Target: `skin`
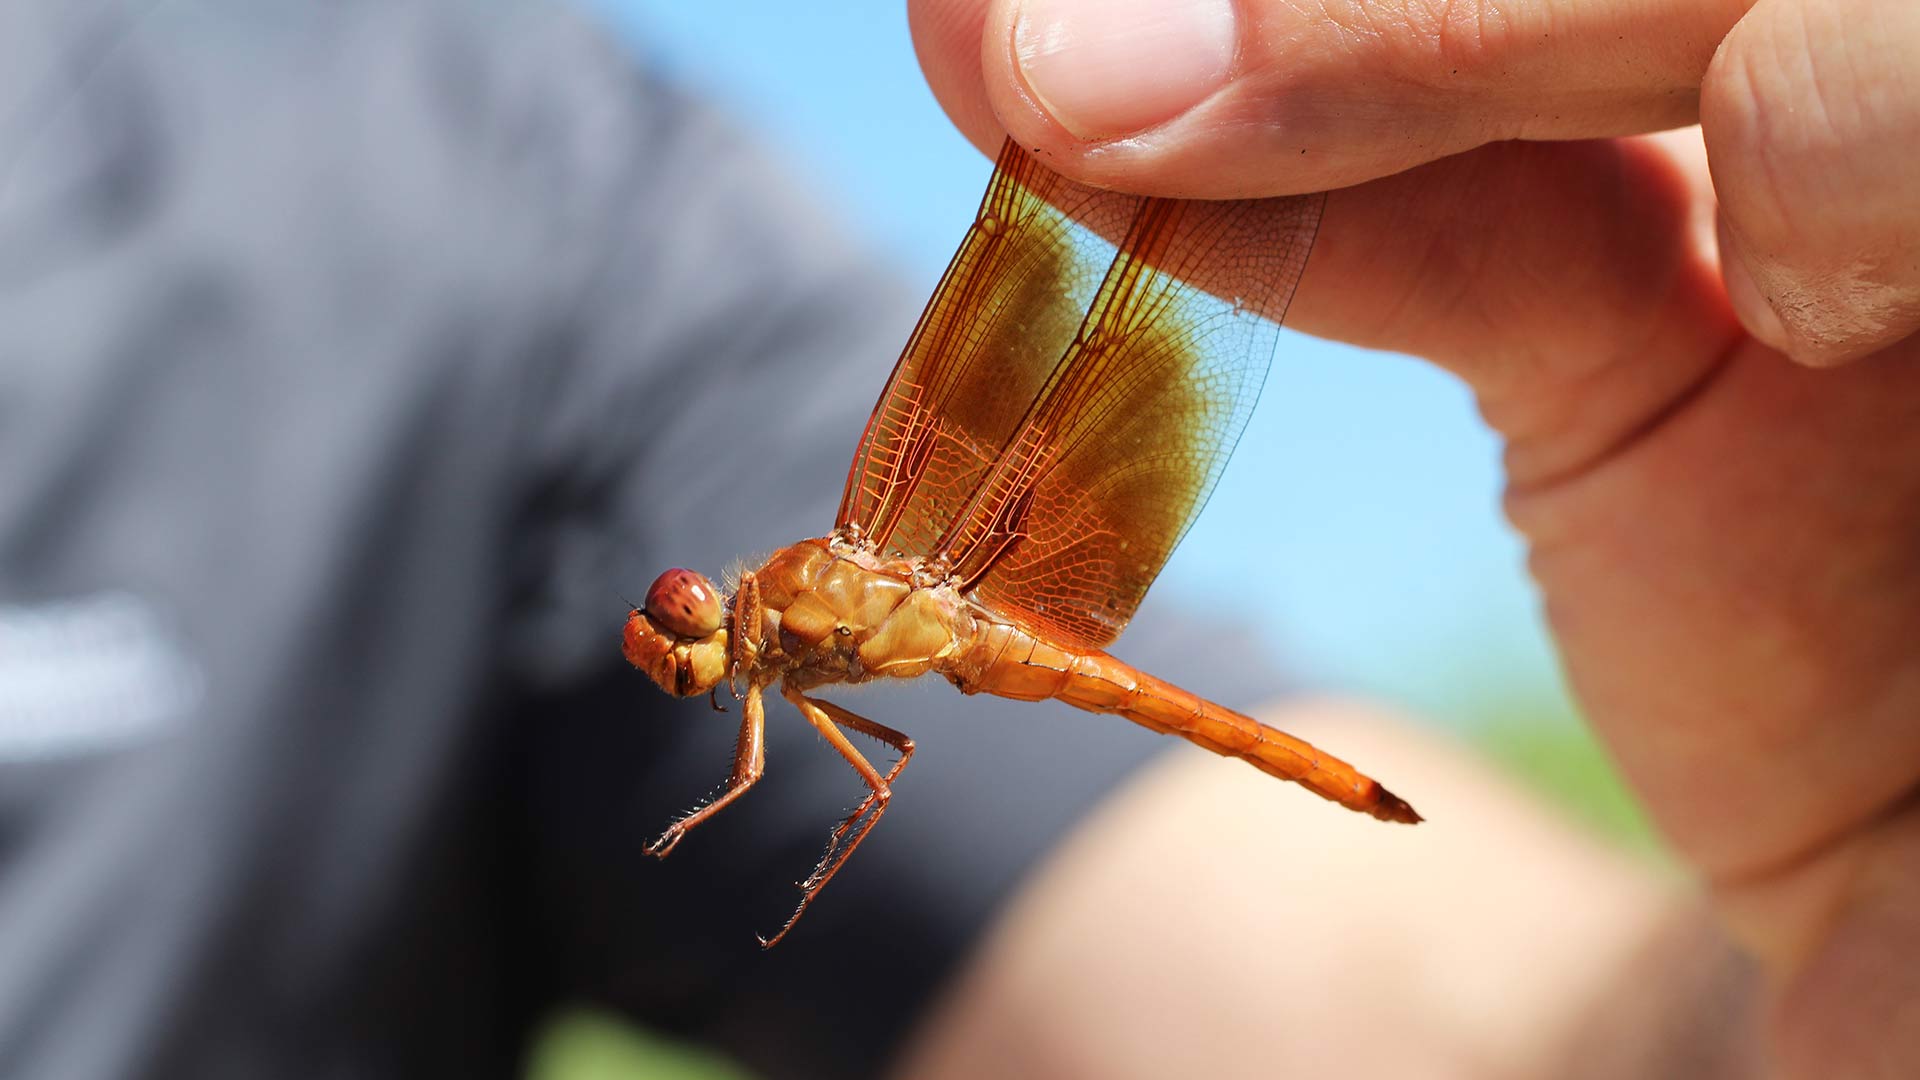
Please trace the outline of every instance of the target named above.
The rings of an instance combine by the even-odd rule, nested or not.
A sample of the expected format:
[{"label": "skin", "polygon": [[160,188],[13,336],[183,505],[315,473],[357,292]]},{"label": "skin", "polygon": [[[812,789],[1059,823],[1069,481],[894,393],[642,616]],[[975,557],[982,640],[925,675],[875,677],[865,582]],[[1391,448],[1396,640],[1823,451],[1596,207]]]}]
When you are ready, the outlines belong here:
[{"label": "skin", "polygon": [[[1897,0],[1252,0],[912,0],[916,45],[931,86],[957,124],[987,152],[1008,132],[1065,174],[1125,190],[1192,197],[1247,197],[1336,188],[1289,324],[1319,335],[1425,357],[1463,378],[1507,446],[1508,516],[1524,537],[1569,680],[1589,717],[1731,937],[1754,958],[1764,983],[1764,1014],[1753,1037],[1779,1077],[1895,1077],[1920,1069],[1920,505],[1920,63],[1920,6]],[[1228,21],[1182,29],[1175,16],[1212,10]]]},{"label": "skin", "polygon": [[1674,884],[1549,813],[1490,767],[1444,739],[1365,705],[1311,699],[1265,715],[1300,735],[1331,742],[1419,791],[1430,818],[1415,829],[1390,829],[1355,815],[1335,814],[1251,769],[1195,751],[1177,750],[1113,797],[1032,877],[899,1065],[898,1075],[930,1080],[994,1077],[1106,1080],[1365,1076],[1460,1080],[1530,1077],[1582,1080],[1670,1077],[1715,1080],[1744,1076],[1749,972]]}]

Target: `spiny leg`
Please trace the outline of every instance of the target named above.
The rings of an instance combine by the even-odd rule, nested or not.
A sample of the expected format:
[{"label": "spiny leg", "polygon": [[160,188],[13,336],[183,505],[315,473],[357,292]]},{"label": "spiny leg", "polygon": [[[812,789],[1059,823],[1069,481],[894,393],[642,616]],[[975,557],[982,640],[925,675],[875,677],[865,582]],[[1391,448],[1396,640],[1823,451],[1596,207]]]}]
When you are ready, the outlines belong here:
[{"label": "spiny leg", "polygon": [[[902,771],[914,752],[914,740],[899,731],[857,715],[836,704],[824,700],[808,699],[823,710],[839,725],[876,739],[894,750],[898,756],[890,769],[881,781],[884,790],[890,794],[892,784]],[[874,789],[835,830],[829,840],[829,854],[867,812],[883,799],[879,789]]]},{"label": "spiny leg", "polygon": [[737,742],[732,772],[722,793],[708,800],[673,822],[663,833],[645,848],[647,854],[664,858],[689,831],[714,815],[745,793],[763,776],[765,763],[764,712],[761,686],[750,684],[743,700],[741,726]]},{"label": "spiny leg", "polygon": [[[899,731],[864,718],[830,702],[811,700],[796,690],[783,686],[782,693],[860,775],[870,788],[870,794],[832,833],[826,850],[812,872],[800,884],[804,896],[791,916],[774,936],[760,939],[765,949],[777,944],[793,927],[814,899],[845,863],[882,816],[891,798],[891,784],[906,766],[915,748],[912,739]],[[900,757],[883,777],[835,725],[837,724],[879,740],[895,750]]]}]

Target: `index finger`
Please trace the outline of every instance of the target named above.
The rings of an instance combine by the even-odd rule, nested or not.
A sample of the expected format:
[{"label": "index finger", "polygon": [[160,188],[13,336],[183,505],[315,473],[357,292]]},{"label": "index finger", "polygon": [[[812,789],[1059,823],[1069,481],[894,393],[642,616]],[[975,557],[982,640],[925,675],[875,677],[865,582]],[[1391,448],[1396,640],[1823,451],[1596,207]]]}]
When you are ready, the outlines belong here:
[{"label": "index finger", "polygon": [[1498,140],[1586,138],[1640,133],[1690,124],[1697,118],[1700,82],[1718,44],[1754,0],[1278,0],[910,0],[916,44],[930,83],[955,122],[990,153],[1003,131],[1047,156],[1052,167],[1087,182],[1149,194],[1197,198],[1259,197],[1349,186]]}]

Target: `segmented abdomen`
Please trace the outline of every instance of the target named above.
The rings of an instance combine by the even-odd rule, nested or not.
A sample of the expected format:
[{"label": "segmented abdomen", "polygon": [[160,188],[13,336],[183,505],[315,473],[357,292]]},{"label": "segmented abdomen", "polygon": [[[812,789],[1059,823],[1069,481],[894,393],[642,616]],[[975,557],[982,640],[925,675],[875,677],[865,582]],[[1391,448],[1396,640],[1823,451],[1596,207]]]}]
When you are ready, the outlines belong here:
[{"label": "segmented abdomen", "polygon": [[1408,804],[1345,762],[1307,743],[1240,713],[1211,702],[1099,651],[1077,652],[1053,646],[1014,626],[981,620],[972,642],[945,671],[960,689],[1022,700],[1058,699],[1087,711],[1118,714],[1155,731],[1177,735],[1212,752],[1245,760],[1270,775],[1299,783],[1328,800],[1384,820],[1412,823],[1421,819]]}]

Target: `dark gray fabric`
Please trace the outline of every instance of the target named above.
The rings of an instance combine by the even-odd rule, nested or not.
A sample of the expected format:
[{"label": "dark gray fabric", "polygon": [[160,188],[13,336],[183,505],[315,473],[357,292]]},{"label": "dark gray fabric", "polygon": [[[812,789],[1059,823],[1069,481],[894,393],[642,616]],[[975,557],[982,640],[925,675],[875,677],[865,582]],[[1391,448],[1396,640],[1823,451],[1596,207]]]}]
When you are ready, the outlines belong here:
[{"label": "dark gray fabric", "polygon": [[[260,1078],[513,1075],[531,1022],[554,1000],[585,997],[725,1048],[773,1076],[868,1075],[877,1069],[1022,870],[1159,740],[1107,718],[960,697],[943,684],[887,688],[849,703],[921,740],[892,812],[786,945],[762,955],[752,934],[774,928],[858,780],[777,705],[765,784],[662,863],[641,857],[642,843],[727,771],[734,717],[666,698],[619,661],[624,604],[669,564],[708,570],[826,529],[853,441],[917,305],[725,125],[649,79],[578,20],[533,3],[13,0],[0,8],[0,1076]],[[1176,677],[1200,640],[1151,610],[1133,649]],[[1229,699],[1259,688],[1258,666],[1217,647],[1195,687]]]}]

